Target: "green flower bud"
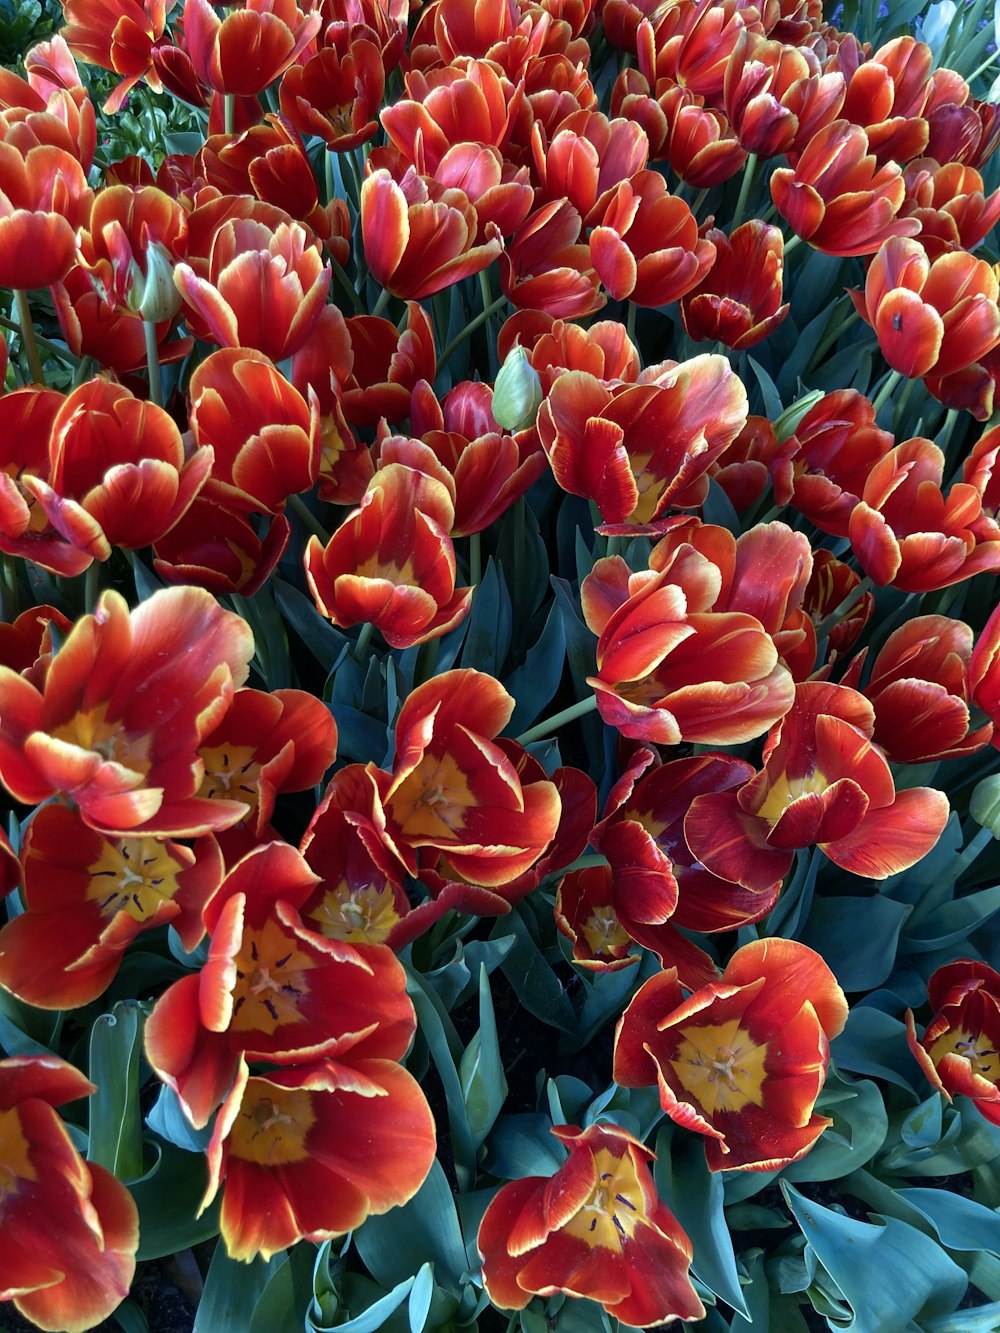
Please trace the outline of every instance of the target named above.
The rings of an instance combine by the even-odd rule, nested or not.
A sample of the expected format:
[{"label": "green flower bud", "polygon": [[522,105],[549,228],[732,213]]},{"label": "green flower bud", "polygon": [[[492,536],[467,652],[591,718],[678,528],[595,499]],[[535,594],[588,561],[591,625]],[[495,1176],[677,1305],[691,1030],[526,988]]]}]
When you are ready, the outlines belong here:
[{"label": "green flower bud", "polygon": [[805,415],[826,395],[822,390],[812,390],[784,410],[774,423],[776,438],[780,444],[794,434]]},{"label": "green flower bud", "polygon": [[983,778],[974,788],[969,803],[969,813],[976,822],[991,832],[995,838],[1000,838],[1000,774]]},{"label": "green flower bud", "polygon": [[539,376],[530,363],[527,352],[520,345],[515,345],[508,354],[497,376],[492,401],[493,417],[504,430],[514,431],[525,429],[533,425],[544,397]]},{"label": "green flower bud", "polygon": [[129,307],[145,321],[151,323],[158,323],[172,318],[181,307],[182,297],[174,282],[174,261],[162,243],[154,241],[149,244],[146,254],[147,268],[145,275],[133,260],[132,267],[132,282],[128,297]]}]

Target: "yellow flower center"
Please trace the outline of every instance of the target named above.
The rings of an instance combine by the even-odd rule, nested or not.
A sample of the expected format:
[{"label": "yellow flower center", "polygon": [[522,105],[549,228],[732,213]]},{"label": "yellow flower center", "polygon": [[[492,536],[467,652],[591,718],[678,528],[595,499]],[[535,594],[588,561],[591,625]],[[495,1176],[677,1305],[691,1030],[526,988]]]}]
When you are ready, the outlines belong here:
[{"label": "yellow flower center", "polygon": [[107,703],[102,703],[85,712],[79,713],[50,732],[52,736],[82,749],[98,752],[104,759],[116,762],[142,776],[146,775],[151,767],[149,755],[152,739],[149,734],[132,734],[125,730],[120,720],[109,721],[107,717]]},{"label": "yellow flower center", "polygon": [[682,1086],[698,1104],[709,1119],[721,1112],[738,1112],[748,1105],[762,1106],[767,1045],[757,1045],[740,1026],[737,1019],[722,1024],[686,1028],[676,1057],[669,1062]]},{"label": "yellow flower center", "polygon": [[306,1089],[281,1089],[263,1080],[252,1079],[248,1082],[241,1109],[230,1135],[230,1152],[238,1158],[271,1167],[302,1161],[309,1156],[305,1141],[309,1130],[316,1120],[311,1103],[311,1095]]},{"label": "yellow flower center", "polygon": [[321,903],[309,917],[325,937],[352,943],[383,943],[400,917],[396,909],[394,895],[388,882],[381,888],[371,884],[352,887],[343,879],[336,887],[327,890]]},{"label": "yellow flower center", "polygon": [[149,837],[104,841],[100,858],[87,869],[91,879],[86,899],[97,901],[102,917],[110,918],[123,910],[137,922],[145,922],[154,916],[164,902],[172,901],[179,888],[178,878],[182,865],[168,854],[162,844]]},{"label": "yellow flower center", "polygon": [[626,1240],[632,1237],[640,1220],[645,1220],[645,1208],[635,1166],[629,1153],[617,1158],[608,1149],[601,1149],[594,1155],[599,1180],[588,1199],[563,1230],[574,1238],[584,1240],[589,1246],[611,1249],[624,1246]]},{"label": "yellow flower center", "polygon": [[247,804],[254,811],[258,804],[258,781],[261,765],[255,761],[255,748],[251,746],[224,745],[216,748],[201,750],[200,754],[205,766],[205,773],[198,794],[201,798],[238,800]]},{"label": "yellow flower center", "polygon": [[817,770],[799,778],[791,779],[783,772],[769,789],[766,799],[757,813],[773,827],[787,808],[796,800],[805,795],[823,793],[831,784],[822,772]]},{"label": "yellow flower center", "polygon": [[392,814],[409,837],[454,841],[454,834],[465,826],[465,811],[477,805],[466,776],[452,757],[447,754],[440,758],[425,757],[394,793],[391,803]]},{"label": "yellow flower center", "polygon": [[316,965],[303,951],[295,937],[287,933],[277,921],[269,920],[261,931],[245,932],[241,949],[235,960],[237,973],[231,1030],[251,1030],[271,1034],[283,1023],[300,1021],[299,1002],[310,988],[305,974]]},{"label": "yellow flower center", "polygon": [[956,1054],[968,1060],[975,1074],[995,1084],[1000,1082],[1000,1052],[991,1048],[986,1034],[973,1035],[960,1029],[945,1032],[939,1039],[932,1044],[929,1054],[936,1065],[945,1054]]},{"label": "yellow flower center", "polygon": [[28,1142],[24,1134],[17,1107],[0,1112],[0,1212],[5,1197],[18,1191],[18,1181],[37,1181],[37,1174],[30,1160]]},{"label": "yellow flower center", "polygon": [[594,908],[583,927],[582,932],[589,948],[595,956],[611,956],[614,950],[627,947],[631,941],[631,937],[622,926],[610,905],[604,905]]}]

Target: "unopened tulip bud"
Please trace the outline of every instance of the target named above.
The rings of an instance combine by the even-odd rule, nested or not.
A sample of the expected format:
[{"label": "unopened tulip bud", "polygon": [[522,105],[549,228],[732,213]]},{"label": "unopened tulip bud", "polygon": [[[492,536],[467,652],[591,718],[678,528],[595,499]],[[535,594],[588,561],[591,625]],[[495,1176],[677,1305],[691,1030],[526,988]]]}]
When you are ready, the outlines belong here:
[{"label": "unopened tulip bud", "polygon": [[1000,839],[1000,775],[993,775],[980,781],[973,790],[969,804],[969,812],[973,819],[984,828],[988,828],[995,838]]},{"label": "unopened tulip bud", "polygon": [[774,423],[777,442],[782,443],[795,433],[799,425],[808,413],[825,395],[822,390],[812,390],[784,410]]},{"label": "unopened tulip bud", "polygon": [[492,410],[494,418],[503,429],[513,431],[525,429],[533,425],[544,397],[539,376],[529,360],[527,351],[519,345],[515,345],[508,354],[497,376],[492,399]]},{"label": "unopened tulip bud", "polygon": [[145,275],[133,261],[132,285],[128,297],[128,304],[145,322],[158,323],[172,318],[180,308],[183,298],[174,283],[174,261],[162,243],[154,241],[149,244],[146,254],[147,267]]}]

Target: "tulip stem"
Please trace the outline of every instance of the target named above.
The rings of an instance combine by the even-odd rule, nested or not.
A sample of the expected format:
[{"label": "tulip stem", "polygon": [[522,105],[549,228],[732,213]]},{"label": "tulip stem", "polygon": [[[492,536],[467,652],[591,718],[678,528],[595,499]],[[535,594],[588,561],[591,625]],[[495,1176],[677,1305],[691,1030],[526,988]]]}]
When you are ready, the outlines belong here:
[{"label": "tulip stem", "polygon": [[380,294],[372,311],[372,316],[379,316],[387,306],[391,297],[391,292],[385,287]]},{"label": "tulip stem", "polygon": [[956,424],[960,415],[959,409],[951,408],[947,412],[943,426],[936,438],[935,442],[942,451],[946,453]]},{"label": "tulip stem", "polygon": [[857,318],[857,313],[852,303],[848,297],[848,309],[844,318],[833,322],[833,327],[826,333],[811,359],[810,365],[820,365],[831,347],[835,344],[841,335]]},{"label": "tulip stem", "polygon": [[[51,341],[35,333],[34,340],[38,346],[73,367],[80,367],[82,359],[73,353],[67,348]],[[15,320],[0,315],[0,327],[8,329],[14,332],[21,333],[21,325]]]},{"label": "tulip stem", "polygon": [[158,342],[156,326],[152,321],[143,320],[143,325],[149,381],[149,400],[156,406],[163,407],[163,397],[161,373],[158,351]]},{"label": "tulip stem", "polygon": [[12,622],[17,616],[20,609],[20,602],[17,577],[17,564],[15,558],[5,554],[0,563],[0,576],[2,576],[3,599],[3,618],[8,622]]},{"label": "tulip stem", "polygon": [[753,183],[758,160],[757,154],[751,152],[748,156],[732,221],[731,230],[735,230],[741,223],[746,206]]},{"label": "tulip stem", "polygon": [[906,406],[916,382],[914,379],[908,379],[895,405],[894,413],[893,430],[896,435],[901,435],[901,426]]},{"label": "tulip stem", "polygon": [[306,528],[320,540],[325,548],[330,542],[330,536],[299,495],[290,495],[288,499],[288,506],[298,517]]},{"label": "tulip stem", "polygon": [[224,131],[227,136],[232,136],[235,132],[235,94],[227,93],[224,96],[223,106],[224,110]]},{"label": "tulip stem", "polygon": [[786,258],[801,242],[803,238],[794,232],[790,237],[784,240],[783,247],[783,257]]},{"label": "tulip stem", "polygon": [[374,629],[374,622],[365,622],[361,628],[353,649],[353,656],[357,662],[364,665]]},{"label": "tulip stem", "polygon": [[505,294],[501,294],[475,317],[470,322],[445,348],[438,360],[438,371],[442,368],[452,355],[469,336],[507,303],[507,298]]},{"label": "tulip stem", "polygon": [[816,628],[817,642],[829,635],[830,631],[858,605],[866,593],[872,589],[873,582],[870,576],[865,576],[860,581],[858,585],[846,595],[820,623]]},{"label": "tulip stem", "polygon": [[698,214],[704,203],[709,193],[710,187],[706,187],[699,191],[690,205],[691,212],[697,220]]},{"label": "tulip stem", "polygon": [[872,404],[876,419],[882,407],[890,398],[897,385],[903,377],[900,372],[891,369],[888,375]]},{"label": "tulip stem", "polygon": [[518,744],[527,745],[548,735],[565,725],[597,709],[597,695],[592,694],[529,729],[517,738]]},{"label": "tulip stem", "polygon": [[44,384],[44,376],[27,294],[23,289],[15,289],[14,294],[22,341],[32,381],[38,384]]},{"label": "tulip stem", "polygon": [[469,556],[470,584],[475,587],[479,586],[482,576],[481,533],[476,532],[469,535]]},{"label": "tulip stem", "polygon": [[343,290],[347,295],[356,314],[366,314],[365,308],[359,294],[342,266],[330,255],[330,261],[334,275]]},{"label": "tulip stem", "polygon": [[631,343],[635,346],[635,330],[637,306],[634,301],[627,301],[626,326],[627,335]]},{"label": "tulip stem", "polygon": [[333,172],[333,154],[332,150],[327,149],[324,156],[324,176],[326,196],[326,201],[328,204],[333,201],[336,196],[334,175]]},{"label": "tulip stem", "polygon": [[93,612],[100,592],[100,564],[97,560],[93,560],[86,570],[84,577],[84,610],[88,613]]}]

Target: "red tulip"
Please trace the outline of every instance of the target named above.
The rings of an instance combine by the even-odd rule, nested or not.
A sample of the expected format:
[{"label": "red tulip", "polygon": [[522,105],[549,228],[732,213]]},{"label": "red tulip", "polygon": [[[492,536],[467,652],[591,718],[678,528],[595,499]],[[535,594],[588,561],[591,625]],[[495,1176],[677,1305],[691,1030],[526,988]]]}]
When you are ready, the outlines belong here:
[{"label": "red tulip", "polygon": [[342,402],[345,418],[354,426],[375,426],[383,416],[390,422],[402,421],[409,413],[412,389],[420,379],[432,382],[436,375],[436,357],[433,325],[429,315],[416,301],[407,303],[406,321],[401,332],[389,320],[373,316],[356,316],[347,320],[353,354],[353,368],[344,384]]},{"label": "red tulip", "polygon": [[207,0],[185,0],[183,22],[184,48],[202,85],[219,93],[249,96],[259,94],[296,62],[320,29],[323,19],[317,11],[303,15],[293,0],[246,0],[245,7],[220,19]]},{"label": "red tulip", "polygon": [[556,380],[567,370],[585,371],[610,387],[616,381],[636,383],[640,372],[639,356],[623,325],[615,321],[598,321],[585,330],[575,323],[556,319],[542,311],[525,310],[516,312],[505,321],[498,336],[498,356],[503,362],[517,344],[529,353],[530,364],[539,376],[543,392],[548,394]]},{"label": "red tulip", "polygon": [[66,23],[60,34],[75,54],[88,63],[124,76],[105,103],[104,110],[110,114],[122,108],[131,89],[144,77],[157,90],[160,86],[152,65],[152,50],[165,31],[167,15],[177,0],[64,0],[63,12]]},{"label": "red tulip", "polygon": [[27,291],[59,282],[71,268],[76,252],[76,234],[89,217],[93,195],[79,160],[64,149],[46,144],[31,148],[23,156],[12,144],[0,141],[0,286]]},{"label": "red tulip", "polygon": [[937,969],[928,981],[928,1001],[935,1015],[918,1040],[912,1010],[906,1012],[908,1043],[926,1078],[950,1103],[956,1094],[967,1096],[986,1119],[995,1125],[1000,1123],[1000,975],[985,963],[975,960],[960,959]]},{"label": "red tulip", "polygon": [[519,228],[500,257],[501,285],[509,300],[518,307],[543,311],[557,318],[576,319],[592,313],[606,303],[599,291],[600,281],[594,270],[588,244],[580,241],[583,220],[567,198],[546,204],[532,213]]},{"label": "red tulip", "polygon": [[682,295],[681,312],[686,333],[697,341],[717,339],[733,350],[743,350],[763,340],[783,321],[789,309],[788,303],[782,305],[783,238],[780,229],[753,220],[735,229],[730,237],[713,227],[706,234],[706,240],[716,248],[715,261],[695,288]]},{"label": "red tulip", "polygon": [[317,135],[323,139],[329,152],[348,152],[371,140],[378,130],[377,114],[384,97],[385,77],[381,51],[369,30],[340,25],[331,33],[332,39],[304,63],[294,64],[286,71],[280,86],[281,112],[304,138]]},{"label": "red tulip", "polygon": [[167,584],[194,585],[219,595],[239,593],[250,598],[263,585],[281,558],[290,538],[290,524],[283,514],[273,517],[263,538],[258,535],[245,515],[202,496],[197,497],[180,521],[154,545],[153,564],[158,576]]},{"label": "red tulip", "polygon": [[734,953],[720,981],[712,983],[684,998],[675,968],[662,972],[643,984],[618,1023],[614,1059],[614,1079],[624,1087],[658,1085],[661,1105],[674,1122],[704,1135],[708,1169],[776,1170],[805,1155],[832,1121],[815,1113],[815,1102],[825,1080],[829,1062],[829,1041],[844,1028],[848,1005],[834,975],[818,954],[796,941],[771,938],[753,942]]},{"label": "red tulip", "polygon": [[569,1156],[552,1178],[530,1176],[506,1183],[489,1203],[481,1223],[477,1241],[483,1258],[483,1280],[491,1300],[503,1309],[523,1309],[535,1293],[549,1296],[561,1292],[599,1302],[609,1314],[627,1327],[645,1327],[674,1321],[702,1319],[705,1312],[688,1274],[692,1250],[687,1236],[657,1196],[648,1164],[654,1154],[625,1130],[611,1124],[594,1124],[582,1131],[574,1126],[555,1126],[552,1131],[569,1150]]}]

